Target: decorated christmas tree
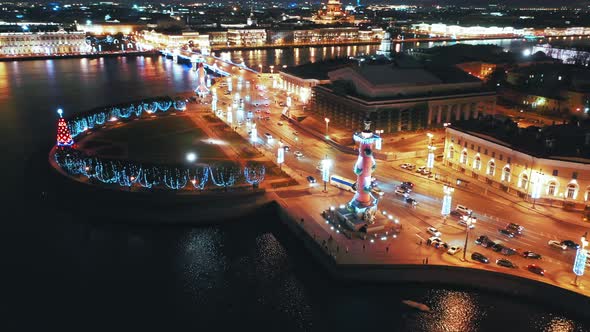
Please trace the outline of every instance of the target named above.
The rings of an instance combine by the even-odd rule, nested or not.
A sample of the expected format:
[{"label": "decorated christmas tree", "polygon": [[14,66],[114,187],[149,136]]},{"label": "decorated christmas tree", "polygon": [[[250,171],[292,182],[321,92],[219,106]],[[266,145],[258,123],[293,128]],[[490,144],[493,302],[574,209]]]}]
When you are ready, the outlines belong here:
[{"label": "decorated christmas tree", "polygon": [[60,117],[58,121],[57,128],[57,146],[70,146],[74,143],[65,119],[62,117],[63,111],[59,108],[58,113]]}]

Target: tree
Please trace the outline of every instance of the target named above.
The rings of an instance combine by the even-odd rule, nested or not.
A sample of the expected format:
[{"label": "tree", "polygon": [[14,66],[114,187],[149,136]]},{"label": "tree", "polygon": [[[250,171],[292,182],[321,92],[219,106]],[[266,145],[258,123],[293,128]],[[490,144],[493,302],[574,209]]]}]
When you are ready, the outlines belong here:
[{"label": "tree", "polygon": [[264,180],[265,174],[265,169],[264,165],[260,164],[250,163],[244,169],[244,175],[245,179],[249,184],[253,185],[253,188],[258,188],[259,184]]}]

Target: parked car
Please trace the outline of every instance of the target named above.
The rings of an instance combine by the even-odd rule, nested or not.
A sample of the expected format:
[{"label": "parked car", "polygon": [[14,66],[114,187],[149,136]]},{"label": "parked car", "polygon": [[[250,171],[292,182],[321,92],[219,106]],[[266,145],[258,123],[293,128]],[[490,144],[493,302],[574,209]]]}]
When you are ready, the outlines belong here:
[{"label": "parked car", "polygon": [[502,244],[498,243],[496,243],[491,247],[493,251],[498,252],[499,252],[503,249],[505,248]]},{"label": "parked car", "polygon": [[284,123],[280,121],[276,123],[278,124],[276,125],[282,126],[283,124]]},{"label": "parked car", "polygon": [[473,254],[472,252],[471,259],[477,261],[478,261],[485,264],[489,263],[489,259],[481,253],[475,252]]},{"label": "parked car", "polygon": [[299,158],[303,157],[303,153],[299,151],[295,151],[294,154],[297,158]]},{"label": "parked car", "polygon": [[512,238],[516,235],[513,232],[507,229],[498,229],[499,233],[508,237]]},{"label": "parked car", "polygon": [[485,236],[486,235],[482,235],[478,237],[475,241],[476,244],[481,245],[489,241],[490,240],[489,237]]},{"label": "parked car", "polygon": [[468,215],[472,213],[472,210],[463,205],[459,204],[458,203],[455,210],[465,215]]},{"label": "parked car", "polygon": [[539,266],[538,266],[534,264],[531,264],[527,266],[527,269],[532,272],[538,274],[542,276],[544,276],[545,272],[545,270]]},{"label": "parked car", "polygon": [[442,235],[440,231],[439,231],[434,227],[428,227],[426,231],[434,236],[439,237]]},{"label": "parked car", "polygon": [[426,167],[427,166],[421,166],[417,168],[415,172],[418,173],[422,173],[424,169],[425,171]]},{"label": "parked car", "polygon": [[450,216],[456,218],[461,218],[463,215],[459,212],[455,210],[453,210],[450,212]]},{"label": "parked car", "polygon": [[548,245],[552,247],[561,248],[559,249],[566,250],[567,248],[568,247],[564,244],[562,244],[562,242],[554,240],[550,240],[549,242],[548,240]]},{"label": "parked car", "polygon": [[399,166],[403,169],[409,169],[407,168],[413,164],[408,163],[404,163]]},{"label": "parked car", "polygon": [[500,252],[505,255],[509,255],[508,256],[517,254],[517,250],[512,248],[507,247],[503,247]]},{"label": "parked car", "polygon": [[307,179],[310,184],[315,184],[317,182],[315,178],[314,177],[310,175],[311,176],[307,176]]},{"label": "parked car", "polygon": [[526,258],[537,259],[541,259],[542,256],[540,254],[530,251],[524,251],[523,253],[523,257]]},{"label": "parked car", "polygon": [[264,134],[267,139],[270,140],[272,139],[272,135],[271,134],[267,132],[267,133]]},{"label": "parked car", "polygon": [[461,247],[457,246],[451,246],[447,251],[448,254],[453,255],[461,251],[462,249]]},{"label": "parked car", "polygon": [[408,196],[405,200],[406,203],[411,205],[412,206],[416,206],[418,205],[418,201],[417,201],[413,198],[409,197]]},{"label": "parked car", "polygon": [[427,176],[433,173],[430,170],[426,169],[423,170],[419,173],[426,176]]},{"label": "parked car", "polygon": [[509,223],[506,227],[506,229],[512,231],[516,234],[522,234],[523,230],[524,232],[524,227],[514,223]]},{"label": "parked car", "polygon": [[492,248],[497,244],[494,241],[490,240],[488,240],[488,241],[481,244],[482,246],[483,247],[488,248]]},{"label": "parked car", "polygon": [[568,248],[574,249],[578,249],[579,248],[579,244],[571,240],[562,240],[564,241],[560,242]]},{"label": "parked car", "polygon": [[510,261],[506,259],[501,258],[496,260],[496,264],[500,266],[511,268],[516,268],[517,266]]},{"label": "parked car", "polygon": [[429,238],[426,242],[427,245],[432,245],[430,244],[434,241],[442,241],[439,237],[435,236],[433,236]]},{"label": "parked car", "polygon": [[284,146],[283,147],[284,151],[286,152],[290,151],[290,147],[286,145]]}]

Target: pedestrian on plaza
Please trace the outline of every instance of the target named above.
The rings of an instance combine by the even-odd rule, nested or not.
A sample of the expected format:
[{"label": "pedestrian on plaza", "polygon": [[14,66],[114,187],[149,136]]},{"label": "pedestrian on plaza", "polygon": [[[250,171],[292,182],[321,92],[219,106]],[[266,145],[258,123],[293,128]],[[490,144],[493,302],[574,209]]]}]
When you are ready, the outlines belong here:
[{"label": "pedestrian on plaza", "polygon": [[363,244],[363,252],[365,249],[365,244]]},{"label": "pedestrian on plaza", "polygon": [[389,246],[386,247],[386,251],[388,254],[389,248]]},{"label": "pedestrian on plaza", "polygon": [[346,248],[346,252],[347,254],[349,250],[347,246]]},{"label": "pedestrian on plaza", "polygon": [[428,256],[426,259],[426,264],[428,264]]},{"label": "pedestrian on plaza", "polygon": [[330,235],[328,241],[332,241],[333,239],[332,235]]}]

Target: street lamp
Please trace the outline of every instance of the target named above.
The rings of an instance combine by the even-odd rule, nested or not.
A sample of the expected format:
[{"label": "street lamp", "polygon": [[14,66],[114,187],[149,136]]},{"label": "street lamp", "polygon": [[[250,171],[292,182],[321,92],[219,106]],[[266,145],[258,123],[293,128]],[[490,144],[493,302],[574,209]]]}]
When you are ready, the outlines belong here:
[{"label": "street lamp", "polygon": [[532,208],[534,209],[535,207],[536,199],[540,198],[541,196],[542,186],[544,185],[545,181],[545,175],[541,172],[537,172],[533,173],[533,179],[531,197],[533,200]]},{"label": "street lamp", "polygon": [[326,117],[327,118],[324,118],[326,126],[326,139],[330,138],[329,137],[329,133],[328,132],[330,119]]},{"label": "street lamp", "polygon": [[472,213],[468,214],[470,215],[464,216],[463,215],[464,220],[466,223],[465,228],[466,226],[466,235],[465,239],[463,257],[463,261],[467,260],[466,259],[466,256],[468,240],[469,231],[471,227],[471,225],[476,223],[476,219],[472,216]]},{"label": "street lamp", "polygon": [[324,159],[322,161],[322,179],[324,183],[324,188],[323,192],[327,192],[327,183],[329,180],[329,175],[331,164],[331,160],[329,160],[327,154]]},{"label": "street lamp", "polygon": [[270,65],[269,67],[270,67],[271,74],[272,74],[274,69],[274,65]]},{"label": "street lamp", "polygon": [[450,186],[444,185],[443,188],[443,192],[444,194],[442,204],[441,213],[443,216],[443,224],[446,224],[446,221],[451,211],[452,201],[452,193],[454,192],[454,188]]},{"label": "street lamp", "polygon": [[190,152],[186,154],[186,159],[187,161],[192,163],[192,162],[196,161],[197,157],[197,156],[194,152]]},{"label": "street lamp", "polygon": [[375,133],[380,137],[376,140],[375,149],[377,150],[381,150],[382,148],[382,138],[379,136],[385,131],[383,130],[375,130]]},{"label": "street lamp", "polygon": [[258,65],[259,69],[260,74],[262,71],[262,64],[260,64]]}]

